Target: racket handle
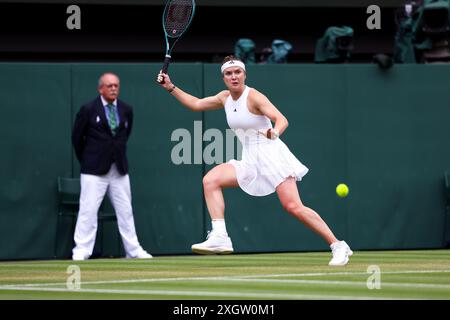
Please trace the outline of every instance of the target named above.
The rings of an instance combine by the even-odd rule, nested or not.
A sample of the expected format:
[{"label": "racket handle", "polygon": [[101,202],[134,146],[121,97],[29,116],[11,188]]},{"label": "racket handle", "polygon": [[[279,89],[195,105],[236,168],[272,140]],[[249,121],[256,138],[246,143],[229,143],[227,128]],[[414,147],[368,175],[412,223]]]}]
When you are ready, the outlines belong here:
[{"label": "racket handle", "polygon": [[167,73],[169,66],[171,58],[170,56],[166,56],[164,62],[162,70],[162,73],[168,74]]},{"label": "racket handle", "polygon": [[[161,73],[167,74],[168,69],[170,62],[171,57],[168,55],[166,55],[165,58],[162,70],[161,69]],[[164,84],[164,79],[163,79],[158,83]]]}]

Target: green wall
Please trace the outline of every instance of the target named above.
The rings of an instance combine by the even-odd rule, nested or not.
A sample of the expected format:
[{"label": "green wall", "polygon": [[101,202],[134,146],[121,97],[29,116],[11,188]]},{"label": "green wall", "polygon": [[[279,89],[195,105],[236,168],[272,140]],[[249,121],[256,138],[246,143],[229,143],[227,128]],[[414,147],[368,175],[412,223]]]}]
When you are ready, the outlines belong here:
[{"label": "green wall", "polygon": [[[288,119],[290,124],[282,139],[310,171],[298,185],[302,201],[320,214],[339,238],[345,238],[355,250],[375,249],[439,248],[444,246],[445,208],[443,173],[450,168],[449,127],[450,99],[448,88],[450,65],[399,65],[388,71],[382,71],[375,65],[334,65],[288,64],[249,66],[247,84],[265,93]],[[194,138],[194,122],[204,130],[217,129],[224,133],[227,127],[224,110],[201,113],[191,112],[180,105],[154,82],[161,64],[14,64],[2,63],[0,67],[0,106],[4,120],[0,130],[0,260],[54,258],[54,242],[58,243],[58,257],[69,258],[72,242],[73,219],[66,218],[59,224],[60,238],[55,240],[57,211],[56,176],[79,176],[79,167],[72,150],[70,138],[73,119],[80,106],[96,96],[97,79],[101,73],[108,71],[116,72],[121,78],[121,98],[134,106],[135,122],[128,149],[136,226],[141,244],[151,253],[157,255],[190,253],[191,244],[202,241],[210,227],[210,221],[203,203],[202,177],[213,166],[205,163],[174,165],[171,160],[172,149],[180,142],[171,140],[172,133],[179,128],[187,129]],[[252,197],[237,189],[225,189],[227,227],[237,252],[259,252],[328,250],[322,239],[284,212],[275,194],[265,197]],[[224,88],[217,64],[172,64],[170,71],[173,82],[195,96],[213,95]],[[115,222],[107,222],[103,231],[103,255],[119,256],[122,252]],[[350,186],[350,196],[340,200],[333,189],[342,181]],[[201,137],[191,143],[199,147]],[[204,140],[203,147],[207,147],[213,142]],[[194,145],[191,151],[194,161]]]}]

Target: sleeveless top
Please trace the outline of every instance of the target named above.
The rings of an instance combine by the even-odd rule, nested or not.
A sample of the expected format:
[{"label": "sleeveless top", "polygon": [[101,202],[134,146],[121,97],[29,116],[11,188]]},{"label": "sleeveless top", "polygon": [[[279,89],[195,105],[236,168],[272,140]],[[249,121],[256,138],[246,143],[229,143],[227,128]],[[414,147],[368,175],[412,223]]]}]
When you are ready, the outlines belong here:
[{"label": "sleeveless top", "polygon": [[258,136],[258,131],[264,132],[268,129],[272,127],[271,121],[267,116],[254,114],[249,111],[247,104],[248,96],[250,91],[250,87],[246,86],[245,90],[237,100],[233,100],[231,94],[227,99],[225,105],[225,109],[228,125],[235,133],[242,144],[251,144],[260,143],[269,140],[260,134]]},{"label": "sleeveless top", "polygon": [[268,139],[265,135],[257,132],[265,132],[272,127],[271,121],[267,116],[254,114],[249,111],[247,103],[250,87],[246,86],[245,90],[237,100],[233,100],[231,94],[227,99],[224,106],[229,127],[234,131],[242,145],[242,160],[230,160],[228,163],[234,166],[238,183],[241,189],[247,193],[254,196],[264,196],[273,193],[278,185],[290,177],[294,177],[298,182],[308,172],[308,168],[301,163],[290,151],[288,148],[279,138],[274,140]]}]

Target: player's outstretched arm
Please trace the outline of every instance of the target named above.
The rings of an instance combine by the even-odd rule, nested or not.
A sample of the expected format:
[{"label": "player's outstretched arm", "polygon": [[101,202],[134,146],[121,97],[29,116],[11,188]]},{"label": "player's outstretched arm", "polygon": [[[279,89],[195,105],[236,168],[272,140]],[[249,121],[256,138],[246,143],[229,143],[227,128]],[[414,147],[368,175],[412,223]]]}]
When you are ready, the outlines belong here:
[{"label": "player's outstretched arm", "polygon": [[175,86],[171,81],[169,75],[162,73],[158,74],[157,82],[166,90],[173,96],[182,104],[188,108],[193,111],[202,111],[219,109],[224,107],[225,95],[225,90],[216,95],[203,98],[198,98],[190,94]]}]

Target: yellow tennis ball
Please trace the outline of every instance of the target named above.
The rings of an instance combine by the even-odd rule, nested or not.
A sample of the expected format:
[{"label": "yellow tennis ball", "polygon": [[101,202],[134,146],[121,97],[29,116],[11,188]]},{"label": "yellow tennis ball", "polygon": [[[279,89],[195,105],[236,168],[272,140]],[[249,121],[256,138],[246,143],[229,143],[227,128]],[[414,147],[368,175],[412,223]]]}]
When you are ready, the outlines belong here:
[{"label": "yellow tennis ball", "polygon": [[342,198],[347,196],[349,192],[349,189],[347,185],[342,183],[338,185],[337,184],[336,191],[337,195]]}]

